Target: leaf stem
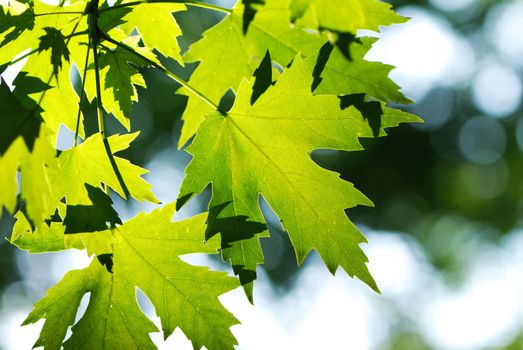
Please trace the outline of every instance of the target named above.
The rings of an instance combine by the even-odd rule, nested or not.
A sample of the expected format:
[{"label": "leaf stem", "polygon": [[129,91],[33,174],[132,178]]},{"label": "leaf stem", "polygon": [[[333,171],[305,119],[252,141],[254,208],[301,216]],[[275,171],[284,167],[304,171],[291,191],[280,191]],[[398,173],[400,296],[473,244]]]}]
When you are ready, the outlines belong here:
[{"label": "leaf stem", "polygon": [[21,61],[35,53],[39,51],[38,47],[37,49],[34,49],[19,57],[13,60],[6,65],[9,66],[10,66],[15,64]]},{"label": "leaf stem", "polygon": [[148,63],[148,64],[164,73],[181,85],[191,93],[213,108],[215,110],[221,112],[218,106],[213,102],[193,87],[187,82],[178,76],[161,65],[148,58],[136,51],[131,47],[123,43],[119,42],[115,40],[105,33],[100,31],[101,37],[111,43],[127,51]]},{"label": "leaf stem", "polygon": [[102,96],[101,89],[100,68],[98,51],[99,39],[99,30],[97,25],[99,12],[98,11],[98,0],[94,0],[92,4],[93,12],[89,14],[90,20],[89,26],[90,34],[90,40],[92,44],[93,48],[93,54],[95,74],[96,95],[97,105],[97,109],[98,125],[99,131],[103,139],[106,139]]},{"label": "leaf stem", "polygon": [[75,147],[77,146],[78,140],[80,121],[82,104],[84,100],[84,94],[87,74],[89,59],[91,42],[91,38],[89,38],[89,41],[87,47],[86,59],[84,67],[83,75],[82,80],[82,86],[80,92],[80,98],[77,118],[75,131],[74,146]]},{"label": "leaf stem", "polygon": [[56,15],[75,14],[83,14],[83,12],[77,11],[66,11],[62,12],[54,12],[44,13],[36,14],[33,16],[38,17],[43,16]]},{"label": "leaf stem", "polygon": [[195,7],[203,8],[215,11],[229,14],[233,12],[231,9],[226,8],[216,5],[200,1],[192,0],[140,0],[117,5],[106,8],[100,10],[100,13],[113,10],[124,7],[129,7],[136,6],[141,4],[150,3],[179,3]]}]

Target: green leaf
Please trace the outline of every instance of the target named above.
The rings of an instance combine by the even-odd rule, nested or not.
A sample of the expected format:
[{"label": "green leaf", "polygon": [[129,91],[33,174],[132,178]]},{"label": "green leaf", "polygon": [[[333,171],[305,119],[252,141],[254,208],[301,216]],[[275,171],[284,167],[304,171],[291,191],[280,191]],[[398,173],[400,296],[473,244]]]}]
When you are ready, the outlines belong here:
[{"label": "green leaf", "polygon": [[292,16],[293,20],[303,16],[301,24],[313,29],[324,29],[344,33],[349,32],[355,34],[359,30],[368,30],[379,31],[379,26],[385,26],[397,23],[404,23],[407,19],[392,11],[390,4],[377,0],[292,0],[291,5]]},{"label": "green leaf", "polygon": [[65,234],[78,233],[83,233],[99,231],[104,231],[110,227],[114,227],[118,224],[122,224],[117,212],[112,207],[113,202],[105,192],[98,188],[86,184],[86,188],[88,193],[89,198],[93,204],[91,205],[67,205],[67,213],[63,221],[63,225],[65,226]]},{"label": "green leaf", "polygon": [[[279,217],[293,244],[298,262],[302,263],[311,250],[315,249],[333,274],[339,265],[351,276],[356,276],[374,289],[378,290],[365,265],[367,259],[359,246],[366,239],[347,218],[344,210],[358,205],[372,205],[370,201],[349,183],[340,179],[338,174],[321,168],[309,158],[313,150],[324,148],[352,151],[362,149],[358,138],[385,134],[383,129],[404,122],[419,121],[417,117],[378,105],[380,113],[370,116],[361,112],[362,105],[340,109],[340,100],[333,96],[314,96],[309,89],[314,79],[309,73],[316,60],[313,56],[305,62],[297,55],[290,69],[286,69],[274,86],[270,88],[251,106],[251,98],[254,82],[242,81],[233,109],[225,115],[218,113],[210,114],[200,128],[193,142],[187,149],[194,157],[187,168],[180,194],[179,205],[212,183],[213,195],[210,205],[209,231],[221,233],[223,256],[231,261],[242,282],[252,280],[255,273],[255,264],[262,261],[258,239],[265,234],[260,225],[264,224],[258,204],[258,195],[261,194]],[[378,119],[378,130],[373,129],[377,122],[368,119]]]},{"label": "green leaf", "polygon": [[164,337],[169,336],[178,326],[191,341],[196,350],[204,346],[209,349],[233,349],[236,342],[229,328],[238,322],[219,302],[218,296],[237,287],[237,280],[221,272],[213,272],[204,267],[193,266],[180,259],[181,255],[197,253],[215,254],[220,244],[216,239],[204,241],[203,237],[206,215],[200,215],[181,222],[171,222],[175,209],[175,204],[170,204],[149,214],[141,214],[112,231],[85,235],[103,235],[108,245],[95,251],[98,256],[86,270],[69,272],[60,283],[49,291],[46,297],[37,303],[25,323],[29,324],[45,318],[44,327],[37,344],[52,349],[58,349],[64,337],[68,326],[73,324],[76,310],[83,295],[90,291],[89,305],[84,316],[72,329],[72,335],[64,344],[64,349],[149,349],[154,347],[147,334],[157,330],[137,306],[135,287],[140,288],[151,301],[161,321]]},{"label": "green leaf", "polygon": [[183,61],[180,52],[180,48],[177,41],[177,37],[183,33],[175,20],[172,13],[186,10],[186,6],[182,3],[143,3],[132,7],[132,10],[123,19],[128,22],[122,26],[129,33],[136,27],[145,45],[150,48],[154,48],[164,56],[174,59],[183,65]]},{"label": "green leaf", "polygon": [[35,102],[28,106],[24,105],[16,95],[9,88],[0,77],[0,155],[4,154],[12,143],[20,136],[23,138],[28,148],[32,149],[36,138],[38,137],[41,121],[39,114],[39,109]]},{"label": "green leaf", "polygon": [[[19,16],[28,16],[27,21],[35,21],[31,26],[32,30],[17,30],[17,37],[11,36],[5,43],[0,52],[0,65],[4,65],[13,61],[16,57],[29,51],[30,55],[22,70],[25,75],[33,78],[37,78],[50,88],[32,92],[29,96],[40,105],[42,118],[53,135],[56,136],[61,124],[74,131],[76,127],[79,98],[72,85],[70,76],[73,63],[78,67],[83,67],[85,63],[87,46],[87,35],[76,35],[87,30],[87,23],[86,16],[81,15],[85,7],[85,3],[78,2],[68,6],[51,6],[37,0],[26,5],[18,5],[29,8]],[[26,87],[24,75],[19,75],[14,82],[16,89],[25,89]],[[83,136],[82,122],[78,133]],[[56,15],[41,15],[47,13],[60,13]],[[0,35],[0,41],[3,35],[9,32]]]},{"label": "green leaf", "polygon": [[22,137],[18,137],[3,155],[0,155],[0,182],[3,186],[0,186],[0,216],[3,210],[1,210],[4,206],[9,212],[13,213],[17,202],[17,195],[18,191],[17,180],[17,172],[23,159],[25,158],[28,151],[26,146]]},{"label": "green leaf", "polygon": [[19,2],[13,1],[8,3],[4,8],[4,4],[0,9],[0,49],[17,38],[26,31],[31,31],[34,27],[35,18],[33,8],[28,8]]},{"label": "green leaf", "polygon": [[[114,154],[127,149],[132,141],[137,137],[138,133],[123,135],[114,135],[105,140],[98,134],[93,135],[80,145],[62,152],[57,159],[56,151],[51,144],[51,132],[46,128],[42,128],[40,135],[36,140],[33,150],[29,152],[20,138],[8,150],[4,156],[0,157],[0,164],[4,168],[0,175],[7,185],[0,190],[0,204],[12,212],[16,203],[17,188],[16,183],[16,172],[20,168],[21,178],[20,184],[22,197],[26,202],[26,211],[32,223],[37,226],[43,225],[44,221],[52,216],[64,197],[69,206],[75,206],[79,211],[91,210],[99,211],[103,208],[79,209],[83,206],[93,206],[92,199],[98,200],[98,206],[100,197],[89,192],[85,185],[101,189],[107,186],[126,199],[132,197],[139,201],[158,202],[151,189],[151,185],[145,181],[142,177],[147,171]],[[105,212],[97,216],[106,218],[103,222],[118,222],[110,212]]]},{"label": "green leaf", "polygon": [[131,142],[137,137],[138,133],[122,135],[114,135],[105,140],[98,134],[91,136],[78,146],[61,153],[58,160],[59,166],[54,168],[52,181],[54,185],[55,201],[65,197],[69,205],[91,205],[92,202],[86,189],[85,184],[98,188],[102,188],[102,184],[109,187],[124,198],[132,197],[139,201],[149,201],[157,204],[158,201],[152,192],[151,187],[141,176],[148,172],[144,169],[132,164],[127,160],[113,155],[128,148]]},{"label": "green leaf", "polygon": [[361,93],[365,93],[377,99],[384,101],[394,101],[400,103],[407,104],[412,102],[399,91],[399,86],[391,80],[386,78],[394,67],[380,62],[365,61],[364,57],[371,48],[376,39],[364,37],[360,38],[350,37],[347,42],[343,42],[346,48],[342,50],[339,43],[335,46],[329,43],[325,45],[322,50],[328,51],[323,54],[329,53],[327,58],[320,58],[315,68],[322,64],[322,60],[328,60],[323,69],[319,69],[317,85],[313,86],[315,94],[334,95],[348,95]]},{"label": "green leaf", "polygon": [[62,66],[62,60],[66,61],[66,62],[70,60],[70,53],[67,46],[67,40],[65,36],[58,30],[52,27],[44,27],[45,35],[40,37],[40,43],[38,49],[40,52],[48,50],[51,50],[51,63],[53,67],[53,73],[56,77]]},{"label": "green leaf", "polygon": [[57,165],[56,151],[52,145],[52,139],[51,132],[46,128],[41,128],[40,136],[36,140],[33,149],[31,153],[21,154],[23,159],[20,159],[20,171],[21,177],[20,182],[21,192],[21,196],[26,202],[26,211],[29,217],[36,226],[40,226],[55,210],[57,204],[53,199],[53,192],[50,186],[51,180],[51,169],[56,169]]},{"label": "green leaf", "polygon": [[41,319],[46,319],[41,333],[34,347],[42,346],[46,349],[60,349],[69,326],[73,325],[80,302],[86,293],[90,293],[89,306],[81,321],[73,329],[73,334],[65,345],[64,349],[156,349],[148,334],[157,330],[153,323],[143,314],[136,303],[135,288],[124,280],[109,272],[95,259],[87,269],[70,271],[59,283],[48,291],[46,297],[36,303],[34,309],[25,321],[24,325],[34,323]]},{"label": "green leaf", "polygon": [[[119,46],[104,42],[99,53],[100,57],[100,78],[103,83],[102,90],[102,99],[103,107],[105,111],[112,114],[127,130],[131,130],[130,119],[130,113],[133,102],[138,101],[138,94],[135,86],[147,87],[143,77],[139,72],[139,68],[148,67],[149,63]],[[111,31],[111,37],[121,43],[126,45],[143,56],[159,64],[157,59],[150,48],[139,46],[140,36],[136,35],[128,37],[119,29],[115,29]],[[87,75],[85,88],[86,94],[91,102],[96,96],[96,80],[93,60],[90,58],[89,69]]]},{"label": "green leaf", "polygon": [[[125,50],[120,47],[114,48],[106,48],[100,55],[100,74],[104,82],[103,101],[106,111],[111,113],[130,131],[130,112],[132,107],[132,103],[138,101],[138,95],[135,86],[147,87],[143,77],[139,72],[138,68],[147,66],[148,64],[136,56]],[[123,41],[138,51],[151,51],[137,46],[139,39],[138,35]]]},{"label": "green leaf", "polygon": [[[290,23],[290,0],[267,0],[264,6],[258,5],[256,14],[248,26],[248,31],[244,35],[245,17],[245,8],[239,0],[232,14],[227,16],[217,25],[205,32],[202,39],[191,46],[189,50],[184,56],[185,62],[200,62],[189,81],[190,85],[203,94],[217,105],[229,89],[237,89],[242,79],[251,77],[268,50],[272,58],[279,67],[286,67],[297,54],[307,57],[314,55],[329,41],[328,36]],[[326,70],[322,77],[324,84],[322,93],[347,95],[357,93],[367,93],[384,101],[409,102],[398,90],[398,87],[387,76],[391,67],[375,62],[368,62],[363,59],[362,51],[366,52],[371,47],[365,46],[363,48],[355,47],[353,58],[338,52],[340,48],[336,47],[333,53],[320,58],[316,69],[318,77],[322,69]],[[208,105],[184,89],[179,92],[190,97],[183,116],[184,123],[179,143],[181,147],[193,136],[207,113],[213,111]],[[354,74],[359,71],[363,73],[357,74],[358,82],[353,84]],[[332,91],[328,90],[332,86],[337,88]],[[351,45],[362,45],[355,41]],[[344,65],[340,73],[340,62]],[[234,64],[225,64],[225,62],[234,62]],[[333,56],[332,63],[328,56]],[[373,70],[373,74],[365,74]],[[339,82],[341,74],[343,80]],[[345,48],[345,51],[353,49]]]},{"label": "green leaf", "polygon": [[16,220],[10,240],[10,243],[16,246],[20,249],[25,250],[31,253],[41,253],[62,251],[68,249],[86,249],[81,235],[65,235],[65,226],[60,222],[51,222],[42,225],[34,230],[27,218],[23,213],[19,211],[14,216]]}]

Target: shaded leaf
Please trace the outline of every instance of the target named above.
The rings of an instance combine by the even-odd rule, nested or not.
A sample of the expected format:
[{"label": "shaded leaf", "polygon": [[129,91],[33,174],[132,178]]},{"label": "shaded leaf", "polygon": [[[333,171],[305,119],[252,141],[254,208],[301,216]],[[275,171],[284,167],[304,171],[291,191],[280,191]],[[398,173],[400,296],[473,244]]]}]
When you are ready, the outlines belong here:
[{"label": "shaded leaf", "polygon": [[19,99],[0,78],[0,157],[4,154],[12,143],[21,135],[30,151],[33,148],[35,140],[38,136],[42,119],[39,114],[40,110],[34,101],[32,105],[27,102],[25,106]]},{"label": "shaded leaf", "polygon": [[70,59],[70,53],[68,49],[65,36],[58,30],[52,27],[44,27],[45,35],[40,37],[40,43],[38,47],[39,51],[51,50],[51,63],[53,67],[53,73],[56,77],[59,71],[62,67],[62,60],[68,62]]},{"label": "shaded leaf", "polygon": [[67,206],[67,213],[62,224],[65,226],[65,234],[78,233],[83,233],[99,231],[103,231],[118,224],[122,224],[117,212],[112,207],[113,202],[105,192],[99,188],[86,184],[85,186],[87,190],[89,198],[93,205],[71,205]]}]

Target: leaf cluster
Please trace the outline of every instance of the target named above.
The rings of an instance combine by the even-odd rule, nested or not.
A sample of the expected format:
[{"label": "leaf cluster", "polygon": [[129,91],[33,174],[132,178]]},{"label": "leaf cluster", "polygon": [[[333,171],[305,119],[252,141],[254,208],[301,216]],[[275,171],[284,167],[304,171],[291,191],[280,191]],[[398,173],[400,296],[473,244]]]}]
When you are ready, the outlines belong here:
[{"label": "leaf cluster", "polygon": [[[239,321],[219,303],[219,296],[241,285],[252,303],[257,266],[265,261],[259,239],[269,235],[259,204],[261,197],[271,206],[291,240],[299,264],[315,249],[333,275],[339,267],[379,291],[366,265],[367,259],[359,245],[367,241],[346,215],[345,209],[373,203],[350,183],[313,162],[310,155],[316,149],[361,150],[360,138],[385,136],[385,129],[420,119],[388,105],[410,102],[387,76],[393,67],[364,59],[376,39],[360,35],[359,30],[378,31],[380,26],[405,22],[385,3],[375,0],[240,0],[231,10],[200,1],[156,0],[120,0],[112,4],[103,0],[76,0],[50,5],[40,0],[10,0],[0,7],[0,73],[19,61],[24,64],[10,88],[0,79],[0,206],[16,217],[10,243],[33,254],[73,249],[85,250],[93,261],[85,269],[71,271],[38,302],[23,324],[46,320],[36,346],[46,349],[155,349],[148,333],[161,331],[141,312],[136,299],[137,287],[149,298],[159,317],[164,338],[180,327],[196,349],[233,349],[236,341],[229,328]],[[112,206],[111,195],[159,204],[150,185],[142,178],[148,171],[119,156],[139,134],[131,131],[130,111],[138,98],[137,86],[148,87],[141,70],[157,69],[181,86],[177,93],[187,97],[179,146],[194,156],[185,173],[178,200],[123,223]],[[224,14],[222,19],[182,54],[177,40],[183,33],[172,14],[198,7]],[[208,212],[180,222],[172,222],[173,213],[210,185],[213,189]],[[231,264],[235,277],[184,262],[180,256],[196,253],[219,254]],[[163,65],[169,59],[181,64],[198,63],[188,82]],[[84,105],[96,105],[98,132],[86,134]],[[64,127],[74,134],[74,141],[67,150],[58,151],[56,147],[59,130]],[[129,133],[108,135],[104,125],[110,117],[118,121]],[[78,306],[87,293],[90,301],[83,317],[75,323]],[[231,91],[235,96],[233,106],[227,110],[220,101]],[[65,339],[70,326],[73,334]]]}]

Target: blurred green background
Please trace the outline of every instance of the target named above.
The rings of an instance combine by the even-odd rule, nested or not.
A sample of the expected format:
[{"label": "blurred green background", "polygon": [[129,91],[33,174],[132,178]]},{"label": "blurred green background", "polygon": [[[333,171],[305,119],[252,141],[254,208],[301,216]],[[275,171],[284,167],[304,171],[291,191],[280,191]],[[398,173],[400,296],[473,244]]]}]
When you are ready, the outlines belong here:
[{"label": "blurred green background", "polygon": [[[262,203],[273,237],[262,242],[267,261],[255,291],[255,307],[249,306],[239,290],[223,299],[244,325],[233,328],[242,349],[483,349],[523,349],[523,123],[522,90],[523,68],[523,0],[447,0],[413,1],[402,0],[392,2],[400,13],[413,19],[406,24],[384,29],[380,40],[366,58],[398,66],[390,75],[416,103],[402,108],[420,115],[425,121],[424,125],[403,126],[389,131],[388,138],[363,140],[366,151],[349,153],[318,150],[312,156],[318,164],[341,173],[341,177],[352,182],[375,203],[376,208],[353,208],[347,213],[370,240],[364,247],[370,259],[370,268],[383,292],[381,297],[341,272],[332,278],[314,253],[298,271],[288,239],[266,204]],[[189,155],[176,149],[185,97],[175,95],[177,85],[157,72],[148,69],[144,73],[149,89],[140,89],[140,100],[132,112],[132,128],[142,132],[126,157],[152,171],[147,177],[162,202],[175,200]],[[0,349],[29,349],[36,338],[38,327],[18,327],[35,301],[70,268],[83,266],[86,258],[75,252],[34,256],[18,251],[3,239],[0,244]],[[185,32],[181,44],[184,49],[222,17],[202,9],[191,8],[190,12],[175,15]],[[180,218],[204,210],[210,194],[206,192],[176,215]],[[125,219],[148,207],[138,203],[125,203],[115,197],[115,205]],[[165,342],[156,336],[160,348],[190,348],[190,343],[178,332]],[[180,67],[173,62],[165,63],[187,79],[195,65]],[[1,235],[8,236],[13,223],[10,217],[3,215],[0,223]],[[200,260],[194,262],[225,268],[218,260]],[[63,132],[60,143],[70,144],[70,134]],[[150,305],[140,296],[143,308],[150,311]],[[233,1],[220,1],[221,5],[231,7]],[[123,131],[113,122],[112,132]]]}]

